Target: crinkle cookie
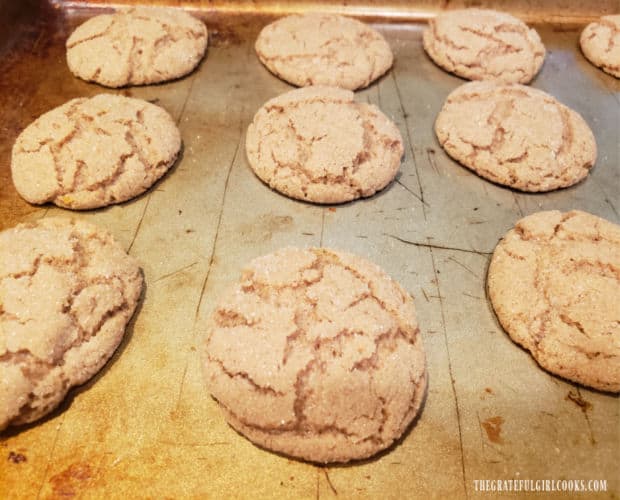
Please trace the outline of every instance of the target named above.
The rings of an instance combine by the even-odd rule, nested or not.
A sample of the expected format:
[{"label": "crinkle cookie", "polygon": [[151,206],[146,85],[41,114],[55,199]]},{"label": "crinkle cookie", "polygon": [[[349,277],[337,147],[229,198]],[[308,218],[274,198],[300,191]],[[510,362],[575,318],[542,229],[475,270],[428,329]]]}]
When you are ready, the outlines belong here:
[{"label": "crinkle cookie", "polygon": [[59,405],[71,387],[84,383],[100,370],[121,342],[127,324],[134,312],[142,289],[143,279],[138,263],[117,244],[109,233],[87,223],[58,218],[51,218],[25,224],[0,232],[0,428],[32,422],[47,414]]},{"label": "crinkle cookie", "polygon": [[174,164],[181,147],[180,133],[171,116],[162,108],[142,100],[109,94],[101,94],[91,98],[76,98],[44,114],[27,127],[18,137],[13,147],[11,168],[13,182],[20,195],[30,203],[41,204],[48,202],[70,209],[91,209],[125,201],[146,191]]},{"label": "crinkle cookie", "polygon": [[193,70],[204,56],[208,40],[207,30],[203,22],[179,9],[137,7],[123,9],[111,14],[98,15],[86,21],[73,32],[66,42],[67,60],[70,71],[77,77],[109,87],[158,83],[182,77]]},{"label": "crinkle cookie", "polygon": [[502,84],[494,82],[470,82],[459,87],[448,96],[436,120],[435,131],[440,144],[450,156],[486,179],[523,191],[536,192],[548,191],[573,185],[586,177],[595,162],[597,152],[595,139],[588,125],[578,113],[565,106],[545,92],[518,84]]},{"label": "crinkle cookie", "polygon": [[545,55],[545,48],[537,32],[533,29],[529,28],[520,20],[506,13],[483,9],[471,8],[442,13],[429,21],[429,27],[423,32],[423,45],[426,52],[435,63],[447,71],[470,80],[492,80],[504,82],[527,83],[531,81],[542,66]]},{"label": "crinkle cookie", "polygon": [[604,391],[620,392],[620,226],[585,212],[575,211],[564,213],[557,211],[537,212],[520,220],[497,245],[490,263],[487,285],[490,299],[501,324],[513,340],[526,348],[543,368],[555,374],[578,383]]},{"label": "crinkle cookie", "polygon": [[588,25],[581,34],[580,41],[580,45],[584,55],[591,63],[617,78],[620,78],[620,15],[609,15],[602,17],[598,20]]},{"label": "crinkle cookie", "polygon": [[424,351],[411,297],[377,266],[357,256],[333,250],[286,248],[254,260],[243,272],[241,279],[222,299],[213,314],[203,348],[204,367],[208,388],[219,404],[229,424],[253,442],[268,449],[313,462],[343,462],[368,457],[388,447],[404,433],[418,412],[425,393],[427,381]]},{"label": "crinkle cookie", "polygon": [[279,19],[263,28],[256,41],[255,50],[261,62],[273,73],[284,80],[297,86],[320,85],[335,86],[352,90],[365,87],[381,76],[392,66],[393,56],[390,47],[381,34],[367,25],[354,19],[335,15],[310,13],[302,15],[293,15]]},{"label": "crinkle cookie", "polygon": [[291,91],[268,101],[256,114],[248,129],[246,140],[246,151],[250,166],[259,178],[272,188],[290,197],[317,203],[340,203],[371,195],[387,186],[397,174],[403,152],[402,138],[396,126],[374,105],[356,102],[352,91],[331,87],[312,86]]}]

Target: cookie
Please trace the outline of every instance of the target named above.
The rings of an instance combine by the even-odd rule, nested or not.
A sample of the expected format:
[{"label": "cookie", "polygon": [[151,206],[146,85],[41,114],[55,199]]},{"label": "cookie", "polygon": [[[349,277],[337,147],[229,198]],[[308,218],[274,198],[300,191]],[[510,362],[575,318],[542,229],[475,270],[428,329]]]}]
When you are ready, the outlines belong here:
[{"label": "cookie", "polygon": [[59,405],[71,387],[84,383],[101,369],[122,340],[126,325],[134,313],[144,282],[138,263],[117,244],[110,234],[88,223],[59,218],[52,218],[22,225],[0,232],[0,428],[32,422],[46,415]]},{"label": "cookie", "polygon": [[501,325],[514,341],[526,348],[542,367],[555,374],[575,382],[604,391],[620,392],[620,226],[585,212],[575,211],[564,213],[557,211],[537,212],[518,221],[499,243],[494,251],[488,272],[488,294]]},{"label": "cookie", "polygon": [[490,80],[508,83],[529,83],[541,68],[545,55],[545,48],[537,32],[533,29],[529,28],[520,20],[507,13],[484,9],[471,8],[446,12],[430,20],[428,28],[423,32],[423,45],[426,52],[435,63],[445,70],[463,78],[471,80]]},{"label": "cookie", "polygon": [[67,60],[70,71],[79,78],[109,87],[120,87],[128,85],[139,85],[163,82],[181,77],[192,71],[204,56],[208,40],[207,30],[203,22],[178,9],[137,7],[123,9],[114,13],[95,16],[76,28],[66,42]]},{"label": "cookie", "polygon": [[314,13],[301,15],[293,15],[282,18],[264,27],[260,33],[255,44],[255,49],[259,59],[270,71],[280,78],[296,86],[322,85],[339,87],[351,90],[366,87],[382,75],[392,66],[393,56],[390,47],[381,34],[362,22],[343,16]]},{"label": "cookie", "polygon": [[591,63],[617,78],[620,78],[620,15],[610,15],[602,17],[598,20],[586,26],[580,37],[580,44],[582,52]]},{"label": "cookie", "polygon": [[403,434],[419,411],[427,383],[424,351],[411,297],[377,266],[357,256],[323,248],[306,249],[286,248],[256,259],[244,270],[240,281],[224,297],[213,313],[203,349],[204,371],[210,392],[218,402],[229,424],[248,439],[265,448],[297,458],[315,462],[343,462],[368,457],[388,447]]},{"label": "cookie", "polygon": [[597,152],[595,139],[588,125],[579,114],[560,103],[556,99],[542,91],[518,84],[504,84],[493,82],[470,82],[459,87],[448,96],[435,122],[435,131],[440,144],[450,156],[486,179],[523,191],[536,192],[548,191],[573,185],[586,177],[595,162]]},{"label": "cookie", "polygon": [[246,151],[249,164],[257,176],[272,188],[292,198],[320,203],[340,203],[363,197],[368,197],[387,186],[396,176],[404,150],[401,135],[396,126],[375,105],[355,102],[352,91],[331,87],[311,86],[291,91],[268,101],[256,114],[248,129],[246,139]]},{"label": "cookie", "polygon": [[13,182],[20,195],[30,203],[37,204],[51,202],[61,207],[73,209],[91,209],[125,201],[142,193],[155,183],[175,162],[181,147],[180,133],[170,115],[164,109],[143,100],[108,94],[101,94],[91,98],[76,98],[44,114],[27,127],[18,137],[13,147],[11,168]]}]

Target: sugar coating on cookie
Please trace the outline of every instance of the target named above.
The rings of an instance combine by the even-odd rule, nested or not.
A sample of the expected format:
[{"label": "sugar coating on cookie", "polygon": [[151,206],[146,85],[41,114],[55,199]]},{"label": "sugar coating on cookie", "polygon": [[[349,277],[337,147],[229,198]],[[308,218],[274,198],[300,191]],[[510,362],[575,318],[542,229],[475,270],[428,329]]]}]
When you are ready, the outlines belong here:
[{"label": "sugar coating on cookie", "polygon": [[181,149],[181,135],[173,119],[164,109],[143,100],[108,94],[101,94],[91,98],[76,98],[44,114],[27,127],[18,137],[13,147],[11,168],[13,182],[20,195],[30,203],[41,204],[48,202],[70,209],[91,209],[125,201],[147,191],[174,163]]},{"label": "sugar coating on cookie", "polygon": [[450,156],[479,175],[494,182],[524,191],[540,192],[571,186],[586,177],[596,160],[597,149],[594,136],[588,125],[578,113],[562,104],[545,92],[518,84],[504,84],[493,82],[470,82],[459,87],[448,96],[435,122],[435,132],[441,145]]},{"label": "sugar coating on cookie", "polygon": [[256,114],[248,129],[246,139],[246,151],[250,166],[258,177],[274,189],[292,198],[320,203],[339,203],[370,196],[387,186],[397,174],[404,149],[399,130],[375,105],[355,102],[353,92],[333,87],[312,86],[291,91],[268,101]]},{"label": "sugar coating on cookie", "polygon": [[484,9],[471,8],[446,12],[430,20],[428,28],[423,32],[423,47],[434,62],[442,68],[463,78],[471,80],[491,80],[504,82],[527,83],[538,73],[544,61],[545,49],[537,32],[510,14]]},{"label": "sugar coating on cookie", "polygon": [[286,248],[254,260],[243,272],[241,279],[225,296],[214,311],[203,348],[204,367],[208,388],[220,405],[229,424],[256,444],[277,452],[314,462],[341,462],[368,457],[389,446],[402,435],[418,412],[426,389],[425,355],[411,297],[377,266],[357,256],[333,250]]},{"label": "sugar coating on cookie", "polygon": [[37,420],[57,407],[71,387],[84,383],[100,370],[116,349],[123,337],[125,328],[135,309],[142,289],[143,279],[138,263],[123,250],[107,232],[87,223],[58,218],[51,218],[20,225],[0,232],[0,429]]},{"label": "sugar coating on cookie", "polygon": [[66,42],[67,60],[70,71],[79,78],[111,87],[157,83],[175,79],[185,75],[193,70],[204,56],[208,40],[207,30],[203,22],[179,9],[164,8],[136,7],[123,9],[114,13],[95,16],[76,28]]},{"label": "sugar coating on cookie", "polygon": [[302,15],[291,15],[278,20],[266,26],[259,35],[255,44],[255,50],[261,62],[274,74],[290,83],[298,86],[319,85],[335,86],[352,90],[365,87],[381,76],[392,66],[393,56],[390,47],[382,35],[368,25],[351,18],[330,14],[309,13]]},{"label": "sugar coating on cookie", "polygon": [[581,211],[562,213],[558,211],[537,212],[520,220],[497,245],[490,263],[487,283],[490,300],[501,324],[514,341],[525,347],[542,367],[559,376],[603,391],[620,392],[620,227],[606,220]]},{"label": "sugar coating on cookie", "polygon": [[590,62],[604,71],[620,79],[620,14],[604,16],[588,25],[582,32],[580,38],[580,45],[583,53]]}]

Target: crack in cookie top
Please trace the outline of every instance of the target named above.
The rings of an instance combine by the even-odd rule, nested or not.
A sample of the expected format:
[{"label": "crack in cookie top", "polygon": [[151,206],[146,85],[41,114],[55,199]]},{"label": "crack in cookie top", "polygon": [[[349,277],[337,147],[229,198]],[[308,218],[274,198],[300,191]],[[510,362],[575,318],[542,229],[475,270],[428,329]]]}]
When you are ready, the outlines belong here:
[{"label": "crack in cookie top", "polygon": [[617,78],[620,78],[620,15],[610,15],[601,17],[600,19],[588,25],[581,34],[580,39],[580,45],[584,55],[591,63]]},{"label": "crack in cookie top", "polygon": [[82,384],[98,372],[112,354],[122,339],[126,325],[135,310],[142,288],[143,278],[137,261],[125,253],[109,233],[87,223],[51,217],[34,223],[25,224],[0,232],[0,429],[37,420],[54,409],[72,386]]},{"label": "crack in cookie top", "polygon": [[584,212],[544,211],[520,219],[497,245],[490,263],[487,282],[490,300],[501,324],[513,340],[529,350],[540,365],[551,372],[568,379],[603,391],[620,392],[620,227],[606,220]]},{"label": "crack in cookie top", "polygon": [[68,66],[72,73],[80,78],[110,87],[156,83],[178,78],[192,71],[198,64],[204,55],[208,40],[207,30],[203,22],[178,9],[166,8],[134,7],[119,10],[113,14],[105,14],[93,17],[75,29],[66,42]]},{"label": "crack in cookie top", "polygon": [[493,80],[505,82],[528,83],[538,72],[544,61],[545,49],[537,32],[533,29],[529,28],[520,20],[506,13],[483,9],[472,8],[446,12],[429,21],[429,27],[423,32],[423,47],[434,62],[444,69],[461,77],[472,80]]},{"label": "crack in cookie top", "polygon": [[248,129],[246,140],[246,152],[250,166],[258,177],[274,189],[293,198],[319,203],[339,203],[370,196],[387,186],[397,174],[403,152],[403,142],[398,128],[374,105],[355,102],[353,92],[338,88],[312,86],[291,91],[268,101],[256,114]]},{"label": "crack in cookie top", "polygon": [[402,435],[419,410],[426,386],[425,356],[411,297],[377,266],[357,256],[333,250],[286,248],[254,260],[243,272],[240,282],[227,293],[214,311],[204,344],[203,357],[208,388],[220,404],[229,423],[252,441],[269,449],[307,460],[321,462],[342,462],[370,456],[389,446]]},{"label": "crack in cookie top", "polygon": [[261,62],[275,75],[297,86],[320,85],[335,86],[352,90],[365,87],[381,76],[392,66],[393,56],[390,47],[381,34],[367,25],[357,20],[336,15],[310,13],[303,15],[292,15],[278,20],[264,27],[256,40],[255,49]]},{"label": "crack in cookie top", "polygon": [[562,104],[545,92],[522,85],[491,82],[470,82],[459,87],[448,96],[435,122],[435,131],[440,144],[450,156],[479,175],[494,182],[524,191],[535,192],[548,191],[573,185],[587,176],[596,159],[596,142],[591,129],[578,113]]},{"label": "crack in cookie top", "polygon": [[164,109],[145,101],[113,94],[101,94],[91,98],[76,98],[44,114],[27,127],[18,137],[13,147],[11,168],[13,182],[20,195],[31,203],[40,204],[51,202],[62,207],[74,209],[89,209],[122,202],[141,194],[154,184],[175,162],[181,147],[180,133],[171,116]]}]

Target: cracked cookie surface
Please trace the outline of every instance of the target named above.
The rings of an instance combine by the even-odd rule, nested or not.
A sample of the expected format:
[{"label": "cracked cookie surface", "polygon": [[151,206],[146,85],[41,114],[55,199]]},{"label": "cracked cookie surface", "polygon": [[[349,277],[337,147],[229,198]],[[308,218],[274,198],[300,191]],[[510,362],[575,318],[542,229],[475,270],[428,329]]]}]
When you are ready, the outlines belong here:
[{"label": "cracked cookie surface", "polygon": [[545,49],[537,32],[526,25],[520,20],[506,13],[485,9],[472,8],[452,11],[441,14],[429,21],[429,27],[423,32],[423,45],[426,52],[435,63],[447,71],[470,80],[492,80],[510,83],[528,83],[539,71],[544,61]]},{"label": "cracked cookie surface", "polygon": [[545,211],[536,213],[520,220],[497,245],[490,263],[487,283],[490,300],[501,324],[513,340],[526,348],[543,368],[562,377],[603,391],[620,392],[620,227],[606,220],[584,212]]},{"label": "cracked cookie surface", "polygon": [[75,29],[66,42],[67,60],[70,71],[76,76],[87,81],[92,81],[108,87],[119,87],[127,85],[140,85],[162,82],[178,78],[191,72],[198,64],[204,55],[208,40],[207,30],[203,22],[181,10],[169,8],[136,7],[123,9],[111,14],[105,14],[93,17]]},{"label": "cracked cookie surface", "polygon": [[355,102],[353,92],[333,87],[312,86],[291,91],[268,101],[256,114],[248,129],[246,140],[246,151],[250,166],[259,178],[272,188],[292,198],[319,203],[340,203],[372,195],[389,184],[397,174],[404,149],[399,130],[375,105]]},{"label": "cracked cookie surface", "polygon": [[0,233],[0,428],[32,422],[51,412],[63,399],[71,387],[84,383],[100,370],[116,349],[123,337],[125,328],[135,309],[142,289],[143,279],[138,263],[115,242],[110,234],[90,224],[59,218],[52,218],[16,226]]},{"label": "cracked cookie surface", "polygon": [[297,86],[320,85],[335,86],[351,90],[362,88],[367,86],[382,75],[392,66],[393,56],[389,45],[380,33],[360,21],[342,16],[312,13],[303,15],[292,15],[278,20],[266,26],[259,35],[255,44],[255,50],[261,62],[275,75]]},{"label": "cracked cookie surface", "polygon": [[571,186],[586,177],[595,162],[597,152],[595,138],[590,128],[580,115],[544,92],[530,87],[517,84],[503,84],[492,82],[470,82],[459,87],[448,96],[435,122],[435,131],[440,144],[450,156],[486,179],[523,191],[540,192]]},{"label": "cracked cookie surface", "polygon": [[13,182],[20,195],[30,203],[41,204],[48,202],[70,209],[91,209],[125,201],[145,192],[174,164],[181,147],[180,133],[171,116],[162,108],[142,100],[109,94],[101,94],[90,98],[76,98],[44,114],[27,127],[18,137],[13,147],[11,168]]},{"label": "cracked cookie surface", "polygon": [[419,410],[426,388],[425,356],[411,297],[377,266],[357,256],[333,250],[285,248],[252,261],[242,274],[241,281],[227,293],[213,313],[203,348],[205,375],[209,390],[219,403],[230,425],[253,442],[271,450],[314,462],[341,462],[368,457],[389,446],[403,434]]},{"label": "cracked cookie surface", "polygon": [[590,62],[604,71],[620,79],[620,15],[610,15],[602,17],[598,20],[589,24],[582,32],[580,38],[580,45],[583,53]]}]

